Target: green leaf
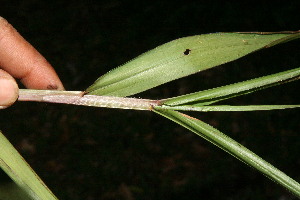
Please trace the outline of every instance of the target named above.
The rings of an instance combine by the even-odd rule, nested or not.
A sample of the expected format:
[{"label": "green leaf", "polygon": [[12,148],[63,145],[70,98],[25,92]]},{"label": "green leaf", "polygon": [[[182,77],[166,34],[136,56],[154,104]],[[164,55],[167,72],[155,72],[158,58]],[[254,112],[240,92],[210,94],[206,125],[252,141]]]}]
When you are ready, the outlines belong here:
[{"label": "green leaf", "polygon": [[300,106],[300,105],[257,105],[237,106],[226,105],[206,106],[189,105],[177,106],[172,106],[163,105],[159,106],[155,106],[155,108],[158,108],[172,110],[191,111],[199,111],[203,112],[216,111],[260,111],[273,110],[284,109],[299,108]]},{"label": "green leaf", "polygon": [[0,199],[3,200],[32,200],[32,198],[23,190],[15,183],[11,180],[10,182],[0,183]]},{"label": "green leaf", "polygon": [[197,104],[198,106],[203,105],[208,105],[220,101],[242,95],[248,94],[259,90],[278,85],[300,79],[300,67],[295,69],[289,70],[282,72],[245,81],[216,88],[211,89],[193,93],[163,100],[161,102],[166,105],[173,106],[183,105],[190,104],[188,105]]},{"label": "green leaf", "polygon": [[10,143],[0,131],[0,166],[17,185],[29,195],[32,199],[39,200],[55,200],[57,199],[51,191],[47,187],[44,183],[32,169],[24,159]]},{"label": "green leaf", "polygon": [[217,146],[235,157],[250,166],[256,169],[269,178],[275,182],[279,184],[290,191],[298,197],[300,197],[300,184],[272,165],[261,158],[240,144],[221,132],[209,125],[197,119],[191,117],[182,113],[175,111],[160,109],[159,110],[155,109],[154,111],[159,114],[177,123],[193,132]]},{"label": "green leaf", "polygon": [[207,34],[188,37],[175,40],[160,46],[139,56],[127,63],[113,70],[102,76],[91,86],[86,90],[89,94],[112,96],[129,96],[149,89],[173,80],[229,62],[237,59],[257,50],[283,42],[298,38],[300,35],[299,31],[292,33],[267,34],[251,33],[221,33]]}]

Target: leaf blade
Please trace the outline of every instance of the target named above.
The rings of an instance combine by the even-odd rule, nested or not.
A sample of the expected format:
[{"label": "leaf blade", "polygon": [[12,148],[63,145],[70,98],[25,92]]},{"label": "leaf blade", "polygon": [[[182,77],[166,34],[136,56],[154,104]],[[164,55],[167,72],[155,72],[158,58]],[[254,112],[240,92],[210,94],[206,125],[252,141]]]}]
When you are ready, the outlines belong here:
[{"label": "leaf blade", "polygon": [[156,109],[155,112],[177,123],[217,146],[228,153],[250,166],[256,169],[261,172],[261,173],[290,191],[298,197],[300,197],[300,184],[275,167],[258,156],[248,149],[232,139],[223,133],[209,125],[199,120],[179,112],[170,110]]},{"label": "leaf blade", "polygon": [[205,106],[190,105],[174,106],[170,106],[162,105],[160,106],[155,106],[155,108],[161,107],[159,108],[164,109],[172,110],[185,111],[198,111],[202,112],[221,111],[227,111],[231,112],[242,111],[260,111],[275,110],[286,109],[299,108],[300,106],[300,105],[257,105],[237,106],[225,105]]},{"label": "leaf blade", "polygon": [[0,183],[0,199],[18,200],[22,199],[23,200],[32,200],[32,198],[23,190],[14,182],[11,180],[10,182],[2,183]]},{"label": "leaf blade", "polygon": [[149,89],[173,80],[228,62],[234,60],[265,47],[271,44],[275,44],[285,42],[285,38],[289,40],[297,38],[300,33],[296,33],[264,34],[249,33],[245,34],[239,33],[215,33],[182,38],[169,42],[141,55],[127,63],[111,71],[97,79],[95,83],[86,90],[89,94],[112,96],[129,96]]},{"label": "leaf blade", "polygon": [[45,184],[38,176],[17,151],[5,137],[0,131],[0,166],[11,178],[16,184],[30,195],[32,199],[47,200],[58,200]]},{"label": "leaf blade", "polygon": [[171,106],[185,105],[188,104],[207,105],[227,99],[242,95],[248,94],[259,90],[289,82],[300,79],[300,68],[296,68],[289,70],[253,79],[228,85],[223,86],[202,91],[197,92],[184,95],[163,100],[162,101],[163,104]]}]

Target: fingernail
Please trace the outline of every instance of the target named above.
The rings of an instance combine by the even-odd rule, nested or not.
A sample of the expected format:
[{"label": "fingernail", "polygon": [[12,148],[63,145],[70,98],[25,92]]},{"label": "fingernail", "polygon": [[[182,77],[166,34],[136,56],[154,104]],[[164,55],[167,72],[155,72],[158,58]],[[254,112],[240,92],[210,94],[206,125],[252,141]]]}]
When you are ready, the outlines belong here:
[{"label": "fingernail", "polygon": [[2,77],[0,77],[0,106],[4,108],[11,105],[12,104],[17,100],[18,96],[18,92],[19,90],[17,85],[14,79],[10,79]]},{"label": "fingernail", "polygon": [[65,90],[62,84],[56,85],[58,84],[49,84],[47,87],[48,90]]},{"label": "fingernail", "polygon": [[57,90],[58,88],[58,86],[56,85],[51,85],[53,84],[49,85],[48,84],[47,89],[52,90]]}]

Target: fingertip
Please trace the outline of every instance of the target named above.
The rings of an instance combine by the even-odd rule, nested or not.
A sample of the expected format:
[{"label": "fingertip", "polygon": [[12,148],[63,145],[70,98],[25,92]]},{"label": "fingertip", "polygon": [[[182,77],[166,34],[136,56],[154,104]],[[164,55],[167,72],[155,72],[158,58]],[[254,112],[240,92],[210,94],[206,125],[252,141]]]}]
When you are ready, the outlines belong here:
[{"label": "fingertip", "polygon": [[27,88],[36,89],[51,89],[64,90],[63,85],[54,69],[42,55],[29,43],[24,39],[8,21],[1,17],[0,18],[0,64],[1,68],[10,74],[14,77],[20,80]]},{"label": "fingertip", "polygon": [[12,78],[9,74],[2,70],[0,70],[0,108],[4,108],[11,105],[17,100],[18,96],[19,89],[17,84],[13,77]]}]

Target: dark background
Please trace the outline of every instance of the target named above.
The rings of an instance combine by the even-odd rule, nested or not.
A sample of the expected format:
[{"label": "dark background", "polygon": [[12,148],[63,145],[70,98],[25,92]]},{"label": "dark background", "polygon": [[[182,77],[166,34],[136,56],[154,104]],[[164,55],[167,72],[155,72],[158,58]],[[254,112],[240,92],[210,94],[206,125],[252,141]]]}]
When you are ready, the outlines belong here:
[{"label": "dark background", "polygon": [[[20,102],[7,109],[1,110],[0,127],[3,132],[41,177],[59,199],[85,200],[104,199],[235,199],[295,199],[295,197],[262,175],[221,150],[174,123],[151,112],[83,107],[37,103],[28,103]],[[1,0],[0,5],[0,16],[5,18],[35,47],[43,54],[54,67],[68,90],[83,90],[93,83],[98,77],[113,68],[159,45],[177,38],[204,33],[242,31],[274,31],[299,30],[299,15],[300,1],[268,1],[259,3],[203,1],[192,2],[188,1],[173,2],[161,1],[156,2],[111,0],[107,1],[49,1],[31,0],[15,1]],[[207,113],[189,113],[214,126],[241,143],[295,179],[300,181],[299,109],[275,111]],[[135,96],[156,99],[165,98],[210,88],[299,67],[299,40],[260,51],[238,60],[204,72],[166,84]],[[299,104],[299,82],[294,82],[227,101],[223,103],[236,105],[259,104]],[[5,174],[0,174],[1,181],[6,180]]]}]

